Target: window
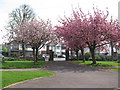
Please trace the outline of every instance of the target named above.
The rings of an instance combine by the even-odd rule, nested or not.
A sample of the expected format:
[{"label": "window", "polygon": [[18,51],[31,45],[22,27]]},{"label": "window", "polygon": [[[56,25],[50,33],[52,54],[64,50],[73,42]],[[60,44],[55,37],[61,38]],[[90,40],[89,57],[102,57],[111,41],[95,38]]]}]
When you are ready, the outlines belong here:
[{"label": "window", "polygon": [[60,52],[56,52],[57,55],[60,55]]},{"label": "window", "polygon": [[31,48],[31,45],[26,45],[26,48]]},{"label": "window", "polygon": [[56,46],[56,49],[60,49],[60,46]]},{"label": "window", "polygon": [[19,45],[17,44],[16,44],[12,46],[14,50],[18,50],[19,49]]},{"label": "window", "polygon": [[66,49],[65,46],[60,47],[63,49]]}]

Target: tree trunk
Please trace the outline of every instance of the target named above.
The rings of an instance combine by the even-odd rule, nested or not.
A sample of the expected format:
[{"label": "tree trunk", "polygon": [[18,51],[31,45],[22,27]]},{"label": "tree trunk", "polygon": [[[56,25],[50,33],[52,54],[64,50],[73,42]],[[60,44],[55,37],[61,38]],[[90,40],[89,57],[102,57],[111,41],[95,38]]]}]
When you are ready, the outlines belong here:
[{"label": "tree trunk", "polygon": [[54,52],[51,50],[49,50],[49,61],[54,61]]},{"label": "tree trunk", "polygon": [[111,50],[111,56],[113,61],[114,56],[114,52],[113,48],[114,46],[112,42],[110,42]]},{"label": "tree trunk", "polygon": [[33,52],[33,62],[35,59],[35,49],[36,48],[32,47],[33,51],[32,54]]},{"label": "tree trunk", "polygon": [[46,48],[46,54],[49,54],[49,45],[47,45]]},{"label": "tree trunk", "polygon": [[11,45],[12,44],[8,45],[8,56],[11,57],[11,47],[10,49]]},{"label": "tree trunk", "polygon": [[95,48],[90,47],[90,50],[92,58],[93,63],[91,64],[96,64],[95,53]]},{"label": "tree trunk", "polygon": [[73,59],[73,52],[71,50],[71,59]]},{"label": "tree trunk", "polygon": [[74,51],[76,52],[77,60],[79,60],[78,50]]},{"label": "tree trunk", "polygon": [[22,49],[23,57],[25,57],[25,45],[23,41],[22,45]]},{"label": "tree trunk", "polygon": [[69,50],[66,50],[65,55],[66,53],[66,57],[65,60],[68,61],[69,59]]},{"label": "tree trunk", "polygon": [[34,51],[35,52],[34,57],[34,65],[37,65],[38,64],[37,60],[38,62],[38,48],[35,48]]},{"label": "tree trunk", "polygon": [[82,58],[83,62],[85,62],[84,52],[84,48],[79,49],[81,50]]}]

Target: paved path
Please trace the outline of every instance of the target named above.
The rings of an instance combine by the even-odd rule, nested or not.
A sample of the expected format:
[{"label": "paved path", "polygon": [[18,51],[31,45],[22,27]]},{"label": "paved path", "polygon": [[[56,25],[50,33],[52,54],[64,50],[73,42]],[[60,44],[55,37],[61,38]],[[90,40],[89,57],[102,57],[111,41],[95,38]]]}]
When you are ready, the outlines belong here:
[{"label": "paved path", "polygon": [[52,77],[46,77],[33,80],[26,81],[22,83],[17,84],[9,87],[10,88],[117,88],[118,86],[118,72],[114,71],[106,71],[101,69],[90,67],[83,65],[81,65],[74,63],[62,61],[58,61],[60,62],[46,62],[47,67],[41,69],[44,70],[49,70],[55,73],[56,75]]},{"label": "paved path", "polygon": [[120,66],[112,66],[112,68],[120,68]]}]

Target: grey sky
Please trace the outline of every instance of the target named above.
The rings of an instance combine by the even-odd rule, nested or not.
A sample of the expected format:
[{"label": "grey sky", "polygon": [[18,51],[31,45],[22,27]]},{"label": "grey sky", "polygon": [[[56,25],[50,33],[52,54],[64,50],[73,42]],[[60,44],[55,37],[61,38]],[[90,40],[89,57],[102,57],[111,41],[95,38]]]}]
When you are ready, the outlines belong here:
[{"label": "grey sky", "polygon": [[6,33],[4,29],[4,26],[6,26],[8,21],[8,16],[10,12],[16,8],[17,8],[22,4],[27,4],[31,6],[37,15],[38,16],[43,19],[47,19],[49,18],[52,22],[53,25],[57,25],[58,24],[57,19],[58,21],[59,17],[63,17],[64,14],[68,16],[71,14],[72,7],[74,8],[78,6],[78,2],[79,4],[79,5],[83,10],[87,12],[88,10],[91,11],[93,6],[93,4],[99,8],[99,9],[104,10],[105,10],[107,6],[110,13],[110,17],[112,15],[114,19],[117,19],[118,17],[118,1],[120,0],[0,0],[0,30],[3,30],[3,32],[0,32],[1,36],[0,34],[0,44],[3,43],[4,39],[3,41],[2,36]]}]

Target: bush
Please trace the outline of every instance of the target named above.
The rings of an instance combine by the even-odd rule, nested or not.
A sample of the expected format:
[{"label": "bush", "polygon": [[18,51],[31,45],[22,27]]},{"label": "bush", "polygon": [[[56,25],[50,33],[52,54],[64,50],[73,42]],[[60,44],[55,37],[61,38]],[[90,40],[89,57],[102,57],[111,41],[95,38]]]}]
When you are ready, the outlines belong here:
[{"label": "bush", "polygon": [[111,56],[101,55],[100,56],[100,61],[112,61],[112,57]]},{"label": "bush", "polygon": [[11,53],[12,58],[13,57],[17,57],[21,55],[17,53],[16,53]]},{"label": "bush", "polygon": [[85,60],[88,61],[91,55],[91,53],[85,53]]},{"label": "bush", "polygon": [[118,58],[117,63],[120,63],[120,59],[119,60]]},{"label": "bush", "polygon": [[117,57],[112,58],[111,56],[102,55],[98,55],[100,56],[100,61],[117,61]]},{"label": "bush", "polygon": [[[99,61],[103,61],[104,59],[103,55],[102,54],[102,59],[100,55],[95,55],[95,59]],[[89,60],[92,60],[92,57],[89,57]]]},{"label": "bush", "polygon": [[22,58],[23,59],[19,58],[7,58],[2,60],[7,61],[32,61],[32,59],[28,59]]},{"label": "bush", "polygon": [[106,55],[99,55],[100,59],[100,61],[105,61],[106,59],[105,60]]},{"label": "bush", "polygon": [[113,57],[113,58],[110,56],[105,56],[105,60],[110,61],[117,61],[117,57]]},{"label": "bush", "polygon": [[120,59],[120,55],[118,55],[118,59]]},{"label": "bush", "polygon": [[14,58],[6,58],[8,59],[4,59],[4,61],[14,61]]},{"label": "bush", "polygon": [[4,59],[0,59],[0,63],[5,63],[5,60]]},{"label": "bush", "polygon": [[101,57],[99,55],[95,55],[95,59],[97,60],[101,60]]},{"label": "bush", "polygon": [[89,60],[92,61],[92,57],[89,57]]},{"label": "bush", "polygon": [[81,60],[83,59],[81,53],[79,56],[80,61]]},{"label": "bush", "polygon": [[112,57],[110,56],[105,56],[105,60],[108,61],[112,61]]}]

